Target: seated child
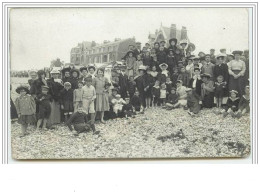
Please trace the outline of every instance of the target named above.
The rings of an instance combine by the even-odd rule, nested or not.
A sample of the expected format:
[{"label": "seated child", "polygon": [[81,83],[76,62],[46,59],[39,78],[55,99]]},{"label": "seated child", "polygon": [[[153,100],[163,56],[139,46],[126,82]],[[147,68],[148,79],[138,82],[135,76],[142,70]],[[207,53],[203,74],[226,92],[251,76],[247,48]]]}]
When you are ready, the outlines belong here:
[{"label": "seated child", "polygon": [[237,113],[235,114],[237,118],[239,118],[246,114],[247,113],[251,112],[250,111],[250,91],[249,86],[246,86],[245,89],[245,95],[242,96],[240,100]]},{"label": "seated child", "polygon": [[195,92],[195,90],[190,89],[192,88],[188,88],[186,89],[187,95],[187,103],[188,113],[192,116],[199,113],[200,109],[200,103],[199,105],[200,100],[200,96]]},{"label": "seated child", "polygon": [[91,128],[94,126],[92,124],[91,126],[90,120],[88,123],[88,115],[84,112],[84,108],[83,108],[82,104],[79,104],[76,112],[73,114],[71,116],[66,122],[66,124],[72,132],[73,128],[72,127],[73,124],[74,129],[76,132],[75,136],[76,136],[80,133],[91,130],[93,131],[93,134],[98,134],[99,132],[100,131],[95,131],[95,128]]},{"label": "seated child", "polygon": [[28,125],[31,124],[35,123],[36,119],[35,115],[36,113],[36,106],[34,98],[30,95],[27,93],[29,93],[29,89],[25,86],[21,86],[17,88],[16,91],[16,92],[21,95],[15,100],[15,106],[17,111],[18,117],[18,123],[21,124],[22,135],[21,133],[20,137],[23,137],[27,135],[28,135],[27,130]]},{"label": "seated child", "polygon": [[123,106],[123,105],[127,103],[121,98],[121,95],[117,94],[115,99],[112,99],[113,109],[114,113],[118,116],[118,113],[121,112],[122,112]]},{"label": "seated child", "polygon": [[160,101],[163,107],[164,105],[165,107],[166,99],[167,92],[166,88],[166,84],[164,83],[161,84],[160,93]]},{"label": "seated child", "polygon": [[137,90],[136,90],[134,95],[131,99],[130,102],[133,106],[133,110],[135,114],[136,110],[138,113],[139,111],[143,113],[142,99],[141,98],[139,95],[139,91]]},{"label": "seated child", "polygon": [[160,82],[157,80],[155,83],[155,84],[152,89],[152,95],[153,101],[152,99],[153,107],[157,107],[159,105],[160,95]]},{"label": "seated child", "polygon": [[50,88],[46,86],[42,86],[42,93],[41,93],[37,96],[37,100],[39,103],[39,109],[37,125],[36,131],[37,129],[38,131],[42,123],[42,129],[46,129],[47,120],[49,119],[51,112],[51,102],[53,101],[51,95],[48,94],[49,89]]},{"label": "seated child", "polygon": [[184,86],[182,86],[182,80],[178,80],[177,83],[177,85],[176,92],[179,98],[178,97],[178,101],[174,106],[174,108],[181,107],[186,107],[187,105],[187,98],[186,87]]},{"label": "seated child", "polygon": [[238,94],[239,93],[235,90],[231,90],[230,92],[230,96],[227,101],[227,105],[225,109],[220,112],[224,115],[222,116],[225,117],[229,114],[233,117],[235,117],[235,114],[238,110],[238,108],[240,100],[237,96]]},{"label": "seated child", "polygon": [[133,110],[133,106],[130,102],[130,98],[126,97],[125,99],[125,103],[126,103],[123,107],[124,116],[127,118],[130,117],[132,117],[134,114]]},{"label": "seated child", "polygon": [[166,103],[166,109],[169,110],[173,109],[175,104],[178,102],[178,95],[176,93],[176,89],[174,88],[172,88],[170,93],[167,98]]}]

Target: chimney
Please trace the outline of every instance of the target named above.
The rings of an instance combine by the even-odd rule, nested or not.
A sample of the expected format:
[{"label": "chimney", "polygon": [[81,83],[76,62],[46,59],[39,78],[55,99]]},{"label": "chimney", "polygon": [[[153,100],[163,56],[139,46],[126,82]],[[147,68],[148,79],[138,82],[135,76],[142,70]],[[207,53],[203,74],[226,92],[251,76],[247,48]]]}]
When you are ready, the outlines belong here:
[{"label": "chimney", "polygon": [[177,37],[177,33],[176,30],[177,32],[176,25],[176,24],[171,24],[170,31],[170,38],[177,38],[176,35]]},{"label": "chimney", "polygon": [[183,26],[181,30],[181,40],[185,39],[189,39],[187,37],[187,31],[186,27]]}]

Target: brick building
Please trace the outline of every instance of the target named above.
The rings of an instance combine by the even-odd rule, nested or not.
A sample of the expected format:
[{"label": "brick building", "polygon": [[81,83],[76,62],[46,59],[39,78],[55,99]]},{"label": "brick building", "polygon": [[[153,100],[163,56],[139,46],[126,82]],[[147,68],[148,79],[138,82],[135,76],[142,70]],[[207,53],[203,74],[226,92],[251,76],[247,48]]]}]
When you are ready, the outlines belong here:
[{"label": "brick building", "polygon": [[98,44],[93,41],[91,42],[83,42],[78,44],[78,46],[71,49],[70,58],[71,63],[75,64],[76,65],[86,65],[92,63],[105,63],[115,61],[120,61],[122,57],[124,57],[128,50],[128,46],[131,44],[135,44],[135,38],[121,39],[116,38],[113,42],[112,42],[105,40],[102,44]]}]

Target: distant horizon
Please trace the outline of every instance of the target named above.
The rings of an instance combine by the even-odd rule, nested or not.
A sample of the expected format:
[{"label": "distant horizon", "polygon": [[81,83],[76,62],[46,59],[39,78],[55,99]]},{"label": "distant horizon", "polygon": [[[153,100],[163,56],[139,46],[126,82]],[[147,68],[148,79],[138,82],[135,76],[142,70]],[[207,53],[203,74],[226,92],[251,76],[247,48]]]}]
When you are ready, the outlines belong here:
[{"label": "distant horizon", "polygon": [[[11,70],[19,70],[42,69],[50,66],[51,61],[58,58],[65,63],[70,63],[70,52],[71,48],[76,47],[78,43],[95,41],[97,43],[101,43],[105,40],[113,42],[115,38],[119,38],[123,39],[135,37],[136,41],[140,41],[143,47],[148,40],[149,33],[154,34],[156,29],[159,29],[161,24],[166,27],[170,27],[171,24],[176,24],[179,30],[182,26],[186,26],[188,36],[191,41],[196,46],[195,55],[201,51],[208,53],[211,48],[216,50],[215,54],[219,54],[219,49],[226,48],[228,53],[234,50],[243,50],[248,49],[249,44],[248,9],[242,8],[165,8],[161,9],[157,8],[119,8],[53,8],[49,9],[37,8],[32,9],[12,9],[10,19]],[[134,13],[136,20],[131,17]]]}]

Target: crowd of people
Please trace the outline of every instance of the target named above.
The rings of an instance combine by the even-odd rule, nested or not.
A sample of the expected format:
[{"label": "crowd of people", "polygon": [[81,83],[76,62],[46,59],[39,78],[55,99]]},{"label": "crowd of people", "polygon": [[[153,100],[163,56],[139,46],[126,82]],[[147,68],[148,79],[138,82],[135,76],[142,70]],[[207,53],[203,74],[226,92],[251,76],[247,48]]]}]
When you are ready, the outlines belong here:
[{"label": "crowd of people", "polygon": [[100,133],[94,128],[97,120],[104,124],[106,120],[121,117],[134,117],[138,114],[145,114],[146,110],[158,107],[174,112],[175,109],[184,108],[190,116],[196,116],[202,109],[213,108],[214,113],[221,114],[225,117],[230,114],[233,118],[239,118],[249,112],[250,91],[249,86],[249,51],[237,51],[227,54],[225,49],[221,49],[219,54],[215,56],[215,50],[211,49],[209,54],[200,51],[197,57],[193,55],[187,49],[188,42],[182,39],[177,46],[177,39],[169,39],[169,48],[165,48],[165,41],[155,42],[153,46],[147,44],[141,50],[141,43],[137,42],[135,46],[130,45],[129,50],[122,59],[121,63],[114,63],[110,75],[106,75],[105,67],[98,68],[93,65],[84,66],[78,70],[73,64],[68,67],[64,67],[61,72],[54,69],[50,72],[51,77],[47,79],[45,71],[41,70],[37,71],[33,70],[28,73],[32,79],[28,79],[29,87],[22,85],[15,90],[20,94],[15,103],[11,102],[11,118],[17,118],[22,128],[22,137],[28,134],[26,130],[29,124],[35,125],[37,130],[51,128],[56,124],[64,123],[77,135],[82,132],[91,130],[95,134]]}]

